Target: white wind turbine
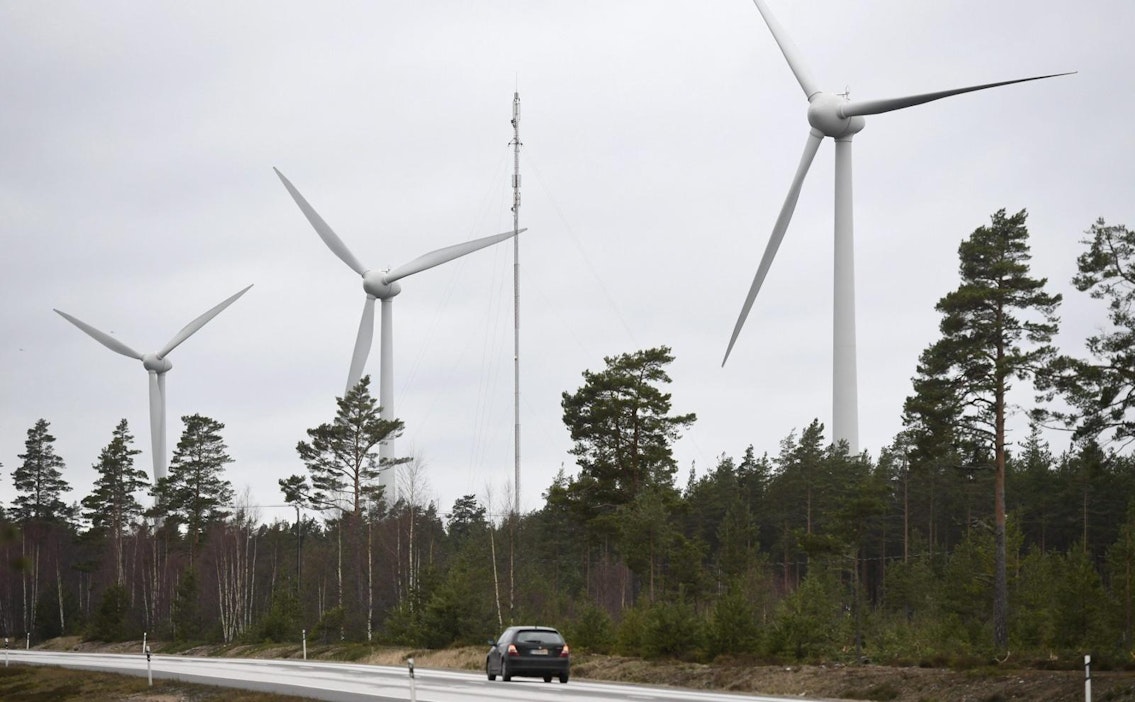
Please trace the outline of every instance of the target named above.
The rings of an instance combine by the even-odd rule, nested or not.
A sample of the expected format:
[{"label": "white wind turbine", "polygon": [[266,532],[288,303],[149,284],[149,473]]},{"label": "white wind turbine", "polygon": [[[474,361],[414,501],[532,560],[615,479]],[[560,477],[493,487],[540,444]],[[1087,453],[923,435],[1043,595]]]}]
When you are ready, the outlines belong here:
[{"label": "white wind turbine", "polygon": [[[392,299],[402,291],[398,280],[442,264],[510,238],[527,230],[523,228],[473,240],[429,252],[395,269],[377,270],[364,266],[291,183],[278,169],[274,169],[281,181],[321,238],[331,251],[362,278],[366,298],[350,366],[345,392],[350,392],[360,380],[371,348],[374,328],[374,304],[376,299],[381,300],[381,320],[379,398],[382,419],[394,419],[393,375]],[[393,458],[393,440],[380,443],[380,461],[384,463]]]},{"label": "white wind turbine", "polygon": [[149,405],[154,484],[167,475],[165,375],[173,366],[167,358],[168,354],[251,288],[249,285],[201,315],[185,326],[156,353],[140,353],[117,339],[58,309],[53,310],[109,349],[125,356],[142,361],[149,374]]},{"label": "white wind turbine", "polygon": [[835,164],[833,374],[833,441],[847,440],[850,454],[858,453],[857,379],[854,292],[852,176],[852,137],[865,126],[864,116],[885,113],[969,92],[1069,74],[1063,73],[998,82],[896,98],[851,102],[847,96],[822,91],[805,66],[798,51],[768,8],[764,0],[753,0],[808,100],[807,118],[811,127],[802,156],[730,340],[722,364],[727,361],[790,222],[805,177],[823,138],[830,137],[836,141]]}]

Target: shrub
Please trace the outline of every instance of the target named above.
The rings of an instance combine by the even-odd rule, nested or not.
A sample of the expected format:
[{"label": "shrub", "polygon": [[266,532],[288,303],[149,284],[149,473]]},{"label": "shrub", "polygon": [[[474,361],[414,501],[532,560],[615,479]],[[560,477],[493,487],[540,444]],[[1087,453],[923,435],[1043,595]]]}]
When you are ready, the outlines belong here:
[{"label": "shrub", "polygon": [[671,656],[686,659],[696,659],[704,656],[704,625],[692,606],[684,603],[663,603],[655,603],[646,612],[644,636],[642,640],[642,654],[648,658]]}]

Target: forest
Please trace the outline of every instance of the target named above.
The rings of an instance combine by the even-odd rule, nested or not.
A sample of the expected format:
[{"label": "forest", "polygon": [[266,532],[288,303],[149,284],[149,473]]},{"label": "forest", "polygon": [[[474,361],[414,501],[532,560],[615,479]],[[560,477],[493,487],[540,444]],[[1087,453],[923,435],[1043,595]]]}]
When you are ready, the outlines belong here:
[{"label": "forest", "polygon": [[[98,475],[90,495],[71,496],[46,417],[33,422],[0,509],[0,634],[21,644],[69,634],[100,641],[140,639],[215,642],[347,641],[435,648],[482,643],[513,622],[556,625],[576,651],[711,661],[720,656],[767,661],[865,661],[933,665],[1008,659],[1074,667],[1085,652],[1101,665],[1129,665],[1135,653],[1135,466],[1127,447],[1135,436],[1135,232],[1098,220],[1085,233],[1074,287],[1100,301],[1106,315],[1074,354],[1054,347],[1061,299],[1031,274],[1027,214],[1001,211],[959,244],[959,285],[937,303],[940,336],[922,352],[903,411],[901,432],[878,456],[849,454],[846,443],[829,444],[819,419],[785,436],[776,447],[750,447],[740,456],[721,455],[708,471],[681,470],[670,448],[696,420],[695,408],[673,408],[667,389],[672,352],[666,346],[614,354],[562,396],[563,420],[573,442],[571,471],[563,470],[545,490],[540,508],[523,514],[467,495],[444,507],[422,497],[422,467],[410,459],[379,460],[378,444],[401,433],[402,422],[383,420],[367,377],[337,401],[338,411],[295,446],[306,471],[278,481],[295,519],[264,523],[225,478],[228,457],[222,421],[189,414],[165,476],[154,484],[137,464],[132,428],[122,419],[92,466]],[[1032,429],[1025,441],[1010,445],[1005,427],[1012,416],[1026,417]],[[1070,448],[1056,456],[1043,437],[1051,428],[1071,432]],[[1033,406],[1015,407],[1008,398],[1016,386],[1032,390]],[[383,493],[381,472],[397,472],[397,495]]]}]

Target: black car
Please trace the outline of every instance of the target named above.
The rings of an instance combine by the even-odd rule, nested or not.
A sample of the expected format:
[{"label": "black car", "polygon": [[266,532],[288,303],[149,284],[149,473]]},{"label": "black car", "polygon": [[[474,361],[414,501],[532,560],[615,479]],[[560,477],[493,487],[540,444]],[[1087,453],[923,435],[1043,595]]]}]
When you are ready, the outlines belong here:
[{"label": "black car", "polygon": [[538,626],[514,626],[505,630],[496,641],[489,641],[491,648],[486,657],[486,672],[488,680],[493,681],[499,674],[504,681],[510,681],[512,677],[542,677],[545,682],[550,682],[554,676],[562,683],[567,683],[570,675],[570,649],[561,634],[554,628]]}]

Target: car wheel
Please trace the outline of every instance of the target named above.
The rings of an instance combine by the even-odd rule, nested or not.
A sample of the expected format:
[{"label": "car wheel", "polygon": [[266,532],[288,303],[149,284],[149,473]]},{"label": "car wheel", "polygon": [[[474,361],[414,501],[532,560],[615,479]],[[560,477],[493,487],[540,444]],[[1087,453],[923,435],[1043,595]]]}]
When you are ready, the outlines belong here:
[{"label": "car wheel", "polygon": [[567,684],[569,679],[569,675],[567,673],[563,673],[559,675],[559,682],[562,684]]},{"label": "car wheel", "polygon": [[495,681],[496,677],[496,674],[492,673],[489,666],[489,662],[486,662],[486,673],[488,681]]},{"label": "car wheel", "polygon": [[550,683],[552,679],[552,675],[544,675],[543,680],[546,683]]},{"label": "car wheel", "polygon": [[501,677],[503,681],[507,682],[511,681],[512,677],[506,662],[502,662],[501,669]]}]

